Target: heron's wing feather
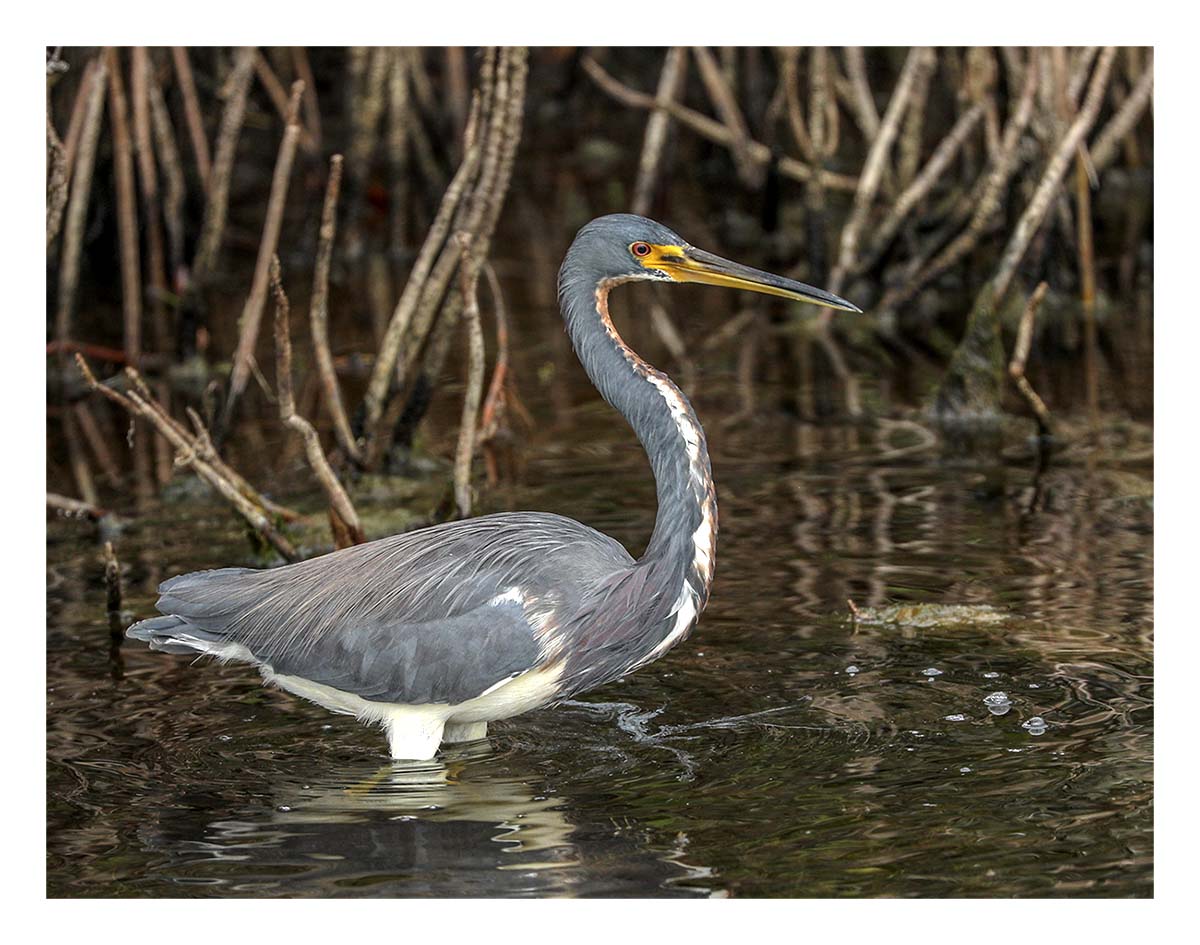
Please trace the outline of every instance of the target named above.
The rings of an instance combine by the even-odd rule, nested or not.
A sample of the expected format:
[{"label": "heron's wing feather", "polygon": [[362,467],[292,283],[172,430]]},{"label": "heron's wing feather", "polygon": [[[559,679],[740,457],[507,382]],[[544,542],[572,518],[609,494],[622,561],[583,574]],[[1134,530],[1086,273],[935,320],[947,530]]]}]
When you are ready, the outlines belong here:
[{"label": "heron's wing feather", "polygon": [[570,519],[539,513],[509,513],[450,523],[377,541],[273,570],[226,569],[182,575],[160,585],[159,611],[181,622],[178,629],[162,629],[162,617],[131,628],[130,635],[177,647],[185,639],[200,641],[194,648],[209,653],[231,652],[235,643],[280,674],[293,675],[375,700],[406,703],[461,702],[479,695],[493,684],[540,663],[543,653],[529,615],[573,607],[589,586],[633,562],[620,544]]},{"label": "heron's wing feather", "polygon": [[295,676],[374,701],[419,705],[435,703],[458,704],[479,696],[499,682],[538,665],[540,653],[533,631],[518,604],[505,602],[497,605],[484,605],[471,612],[422,624],[376,624],[354,631],[325,633],[308,646],[284,645],[269,657],[270,666],[276,674]]}]

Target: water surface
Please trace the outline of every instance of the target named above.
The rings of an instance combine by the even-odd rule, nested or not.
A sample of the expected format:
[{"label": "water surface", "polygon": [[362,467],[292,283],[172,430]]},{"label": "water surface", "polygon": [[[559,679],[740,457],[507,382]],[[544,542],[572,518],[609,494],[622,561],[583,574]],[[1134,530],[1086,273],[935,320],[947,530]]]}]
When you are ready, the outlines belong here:
[{"label": "water surface", "polygon": [[[561,706],[498,724],[489,742],[452,748],[428,764],[391,764],[381,733],[261,685],[255,671],[123,647],[119,665],[109,659],[100,550],[83,523],[52,521],[48,556],[49,894],[56,896],[1144,896],[1152,894],[1152,469],[1115,458],[1051,462],[1044,470],[1018,449],[1010,459],[954,456],[913,425],[883,421],[803,423],[765,406],[753,419],[727,423],[737,404],[730,376],[715,368],[695,401],[710,433],[722,515],[717,576],[709,608],[693,638],[638,674]],[[591,393],[578,387],[558,410],[529,382],[525,392],[541,428],[524,437],[522,482],[484,493],[482,509],[537,508],[573,515],[638,548],[653,524],[653,485],[632,437]],[[164,503],[118,538],[131,612],[152,613],[154,583],[179,571],[248,562],[248,545],[223,507],[201,496]],[[957,605],[959,610],[921,611],[895,604]]]}]

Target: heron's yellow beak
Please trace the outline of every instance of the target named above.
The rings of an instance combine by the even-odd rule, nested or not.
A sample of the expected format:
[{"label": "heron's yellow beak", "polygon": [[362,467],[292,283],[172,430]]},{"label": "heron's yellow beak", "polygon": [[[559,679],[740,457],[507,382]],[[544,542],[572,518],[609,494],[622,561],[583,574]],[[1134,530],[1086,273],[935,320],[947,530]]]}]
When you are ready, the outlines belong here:
[{"label": "heron's yellow beak", "polygon": [[651,252],[638,260],[645,268],[660,270],[677,282],[716,285],[757,292],[855,313],[862,312],[857,306],[829,292],[792,280],[736,263],[694,247],[672,246],[651,244]]}]

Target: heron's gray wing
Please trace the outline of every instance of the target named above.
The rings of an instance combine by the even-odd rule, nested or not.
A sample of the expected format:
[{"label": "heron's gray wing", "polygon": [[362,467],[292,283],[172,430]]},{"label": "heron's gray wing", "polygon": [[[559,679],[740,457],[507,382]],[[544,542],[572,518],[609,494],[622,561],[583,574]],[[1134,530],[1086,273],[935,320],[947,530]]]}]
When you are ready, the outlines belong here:
[{"label": "heron's gray wing", "polygon": [[495,683],[542,662],[543,652],[533,620],[574,607],[589,586],[634,562],[618,543],[572,520],[542,513],[509,513],[456,522],[385,539],[273,570],[226,569],[182,575],[161,584],[158,608],[165,616],[132,627],[129,634],[165,649],[183,647],[220,654],[232,653],[236,644],[280,674],[293,675],[374,700],[406,703],[461,702],[479,695]]},{"label": "heron's gray wing", "polygon": [[542,651],[518,601],[505,601],[484,605],[474,611],[422,624],[380,623],[358,629],[324,634],[305,647],[286,644],[264,657],[276,674],[295,676],[356,695],[368,700],[402,704],[460,703],[479,696],[496,684],[538,665]]}]

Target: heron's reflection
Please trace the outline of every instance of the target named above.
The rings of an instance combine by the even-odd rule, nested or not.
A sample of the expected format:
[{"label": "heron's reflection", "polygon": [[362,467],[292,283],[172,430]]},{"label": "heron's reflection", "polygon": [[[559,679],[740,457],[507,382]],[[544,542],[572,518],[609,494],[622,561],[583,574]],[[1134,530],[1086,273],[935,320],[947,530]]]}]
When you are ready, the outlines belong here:
[{"label": "heron's reflection", "polygon": [[525,857],[514,863],[498,862],[496,868],[532,870],[578,864],[578,852],[570,841],[574,828],[562,810],[570,803],[568,798],[533,793],[526,779],[489,771],[484,763],[492,752],[486,741],[456,751],[444,761],[387,763],[366,777],[350,778],[341,784],[333,782],[283,793],[272,820],[281,825],[343,824],[362,823],[364,816],[377,823],[423,824],[423,832],[442,835],[453,825],[479,825],[464,833],[484,832],[502,855],[546,854],[546,862],[533,862]]},{"label": "heron's reflection", "polygon": [[374,759],[321,767],[314,760],[310,782],[301,771],[272,781],[260,807],[226,808],[226,815],[212,820],[212,798],[185,799],[163,810],[160,821],[141,830],[145,846],[168,854],[177,883],[221,884],[233,894],[283,895],[485,896],[594,894],[607,885],[609,893],[630,895],[634,888],[667,888],[680,895],[705,895],[708,889],[669,885],[709,877],[711,871],[681,862],[682,846],[668,851],[649,849],[639,831],[614,830],[602,812],[593,812],[543,784],[535,770],[481,742],[447,752],[435,761],[378,764]]}]

